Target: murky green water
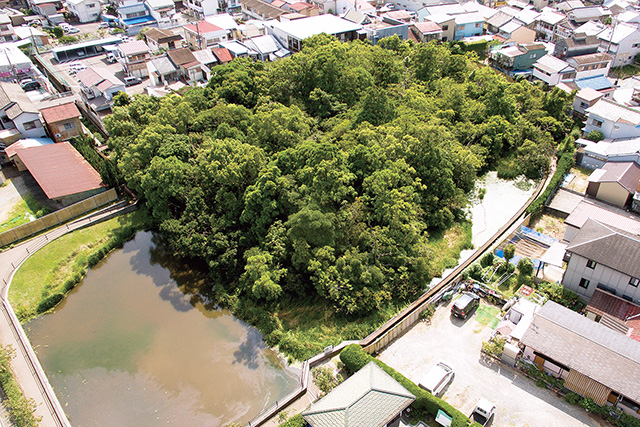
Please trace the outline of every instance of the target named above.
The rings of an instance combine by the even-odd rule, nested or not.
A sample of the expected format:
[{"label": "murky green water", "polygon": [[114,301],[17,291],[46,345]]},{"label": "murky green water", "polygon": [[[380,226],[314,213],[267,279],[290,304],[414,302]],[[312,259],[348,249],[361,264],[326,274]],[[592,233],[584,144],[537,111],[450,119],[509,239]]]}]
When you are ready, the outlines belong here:
[{"label": "murky green water", "polygon": [[169,255],[158,238],[147,232],[141,232],[121,250],[115,251],[88,273],[84,280],[55,311],[24,326],[60,401],[74,426],[154,426],[168,424],[186,426],[222,426],[231,422],[246,422],[274,401],[283,397],[296,387],[297,377],[274,352],[264,345],[260,333],[224,310],[216,309],[205,293],[210,287],[205,274],[195,271]]}]

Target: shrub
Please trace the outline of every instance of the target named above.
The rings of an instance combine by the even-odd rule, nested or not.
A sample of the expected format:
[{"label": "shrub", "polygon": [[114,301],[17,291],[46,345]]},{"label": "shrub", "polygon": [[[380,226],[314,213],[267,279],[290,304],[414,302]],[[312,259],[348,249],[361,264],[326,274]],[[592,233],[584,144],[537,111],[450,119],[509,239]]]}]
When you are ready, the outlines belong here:
[{"label": "shrub", "polygon": [[312,375],[314,384],[318,387],[323,394],[325,394],[329,392],[343,381],[343,379],[341,375],[334,376],[334,370],[330,367],[324,366],[320,366],[312,369]]},{"label": "shrub", "polygon": [[547,199],[561,182],[564,178],[564,177],[575,164],[575,159],[573,154],[567,153],[563,153],[559,158],[556,170],[549,184],[543,193],[535,199],[527,209],[526,212],[534,216],[541,212]]},{"label": "shrub", "polygon": [[15,355],[15,351],[10,345],[4,346],[0,346],[0,384],[6,395],[8,409],[11,419],[17,426],[34,427],[38,425],[41,420],[41,417],[36,418],[34,414],[36,407],[34,399],[27,399],[24,395],[13,375],[11,368],[11,361]]},{"label": "shrub", "polygon": [[483,255],[480,261],[480,265],[483,267],[488,267],[493,265],[495,258],[493,252],[489,251],[484,255]]},{"label": "shrub", "polygon": [[351,344],[343,349],[340,354],[340,359],[350,371],[354,372],[359,370],[372,360],[392,377],[402,385],[410,392],[416,396],[416,399],[411,406],[418,411],[424,410],[435,417],[439,408],[454,418],[451,427],[468,427],[471,421],[461,412],[443,400],[422,389],[398,372],[391,368],[381,361],[374,358],[363,350],[362,347],[356,344]]},{"label": "shrub", "polygon": [[527,258],[521,258],[518,263],[517,266],[518,271],[520,275],[525,276],[529,276],[533,275],[534,268],[531,259]]},{"label": "shrub", "polygon": [[64,45],[71,44],[78,42],[78,38],[73,36],[64,35],[60,37],[59,36],[58,41],[62,44],[66,44]]},{"label": "shrub", "polygon": [[604,139],[604,134],[600,131],[596,130],[592,130],[585,138],[596,143]]},{"label": "shrub", "polygon": [[495,337],[487,342],[482,342],[482,351],[488,354],[493,356],[500,357],[504,351],[504,347],[506,343],[506,338],[502,337]]},{"label": "shrub", "polygon": [[583,400],[582,396],[578,395],[579,394],[573,392],[569,392],[565,397],[565,400],[570,404],[574,404],[574,405],[578,404]]},{"label": "shrub", "polygon": [[54,26],[52,30],[54,36],[59,39],[60,38],[64,36],[64,32],[62,28],[58,26]]},{"label": "shrub", "polygon": [[299,414],[296,415],[288,419],[288,420],[279,426],[283,427],[303,427],[307,424],[303,417]]},{"label": "shrub", "polygon": [[60,293],[56,293],[51,295],[40,302],[37,307],[37,313],[41,314],[47,312],[53,308],[64,298],[64,294]]}]

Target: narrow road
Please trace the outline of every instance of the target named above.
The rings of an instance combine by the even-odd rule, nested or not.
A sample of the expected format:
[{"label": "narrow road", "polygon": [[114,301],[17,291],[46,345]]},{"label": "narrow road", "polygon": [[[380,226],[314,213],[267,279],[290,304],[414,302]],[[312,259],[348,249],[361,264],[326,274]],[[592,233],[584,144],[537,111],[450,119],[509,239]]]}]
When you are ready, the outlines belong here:
[{"label": "narrow road", "polygon": [[32,398],[36,403],[35,416],[43,418],[39,425],[44,427],[55,426],[71,426],[40,364],[34,351],[7,298],[10,283],[16,270],[28,257],[47,244],[57,238],[74,230],[85,227],[110,217],[119,215],[132,209],[131,205],[118,203],[38,236],[13,248],[0,253],[0,277],[2,277],[0,295],[0,341],[4,345],[11,345],[16,351],[16,356],[12,362],[12,367],[15,377],[27,398]]}]

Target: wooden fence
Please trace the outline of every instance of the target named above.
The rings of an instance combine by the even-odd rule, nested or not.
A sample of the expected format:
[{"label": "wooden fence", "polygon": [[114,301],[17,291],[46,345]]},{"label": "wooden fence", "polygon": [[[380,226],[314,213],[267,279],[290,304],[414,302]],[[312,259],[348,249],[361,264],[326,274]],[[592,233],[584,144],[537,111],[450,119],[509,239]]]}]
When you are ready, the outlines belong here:
[{"label": "wooden fence", "polygon": [[115,189],[111,189],[64,208],[25,224],[12,229],[0,234],[0,247],[6,246],[31,236],[80,216],[91,211],[115,201],[118,197]]}]

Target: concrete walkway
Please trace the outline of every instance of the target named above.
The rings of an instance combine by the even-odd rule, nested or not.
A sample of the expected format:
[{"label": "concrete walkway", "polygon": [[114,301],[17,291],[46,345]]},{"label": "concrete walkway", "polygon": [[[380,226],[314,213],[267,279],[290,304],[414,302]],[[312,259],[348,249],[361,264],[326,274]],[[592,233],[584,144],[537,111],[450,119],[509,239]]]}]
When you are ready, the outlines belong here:
[{"label": "concrete walkway", "polygon": [[43,418],[39,424],[44,427],[55,426],[71,426],[32,348],[30,343],[7,298],[10,283],[18,267],[31,255],[50,242],[61,236],[70,232],[127,212],[135,208],[128,204],[118,203],[40,235],[17,246],[0,253],[0,283],[2,287],[0,293],[0,341],[4,345],[11,345],[16,351],[16,356],[11,364],[15,377],[27,398],[32,398],[36,403],[35,416]]}]

